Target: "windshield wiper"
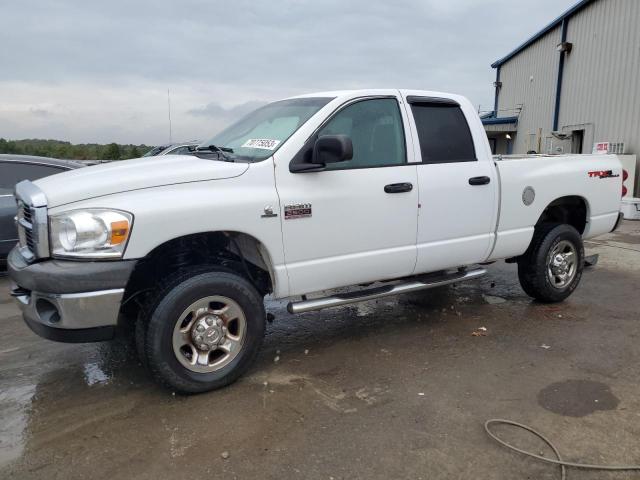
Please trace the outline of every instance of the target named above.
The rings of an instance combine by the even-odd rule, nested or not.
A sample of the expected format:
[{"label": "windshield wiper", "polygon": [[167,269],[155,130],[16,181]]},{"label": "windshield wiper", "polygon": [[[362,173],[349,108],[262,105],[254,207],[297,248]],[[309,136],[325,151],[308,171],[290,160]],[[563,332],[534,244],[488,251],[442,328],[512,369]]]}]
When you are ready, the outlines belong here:
[{"label": "windshield wiper", "polygon": [[234,153],[234,150],[232,148],[224,147],[219,147],[212,144],[204,147],[199,147],[195,148],[195,151],[200,152],[205,151],[209,151],[217,154],[219,159],[221,157],[224,161],[233,162],[235,161],[231,157],[226,154],[229,153]]}]

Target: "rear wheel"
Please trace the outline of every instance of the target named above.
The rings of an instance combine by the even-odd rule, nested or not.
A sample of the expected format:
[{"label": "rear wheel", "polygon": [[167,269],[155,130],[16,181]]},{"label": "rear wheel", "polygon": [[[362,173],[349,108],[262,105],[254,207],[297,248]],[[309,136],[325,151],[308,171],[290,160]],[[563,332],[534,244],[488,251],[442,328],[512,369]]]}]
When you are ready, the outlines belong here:
[{"label": "rear wheel", "polygon": [[518,259],[518,276],[523,290],[530,296],[544,302],[559,302],[565,299],[573,292],[580,282],[584,266],[584,249],[581,237],[578,231],[572,226],[564,224],[546,224],[536,228],[531,244],[525,254]]},{"label": "rear wheel", "polygon": [[139,328],[137,342],[146,364],[155,378],[170,388],[183,393],[196,393],[220,388],[236,380],[250,365],[255,358],[261,344],[265,327],[265,315],[262,297],[246,279],[232,272],[222,271],[203,271],[199,270],[184,274],[170,281],[152,303],[143,320],[145,328]]}]

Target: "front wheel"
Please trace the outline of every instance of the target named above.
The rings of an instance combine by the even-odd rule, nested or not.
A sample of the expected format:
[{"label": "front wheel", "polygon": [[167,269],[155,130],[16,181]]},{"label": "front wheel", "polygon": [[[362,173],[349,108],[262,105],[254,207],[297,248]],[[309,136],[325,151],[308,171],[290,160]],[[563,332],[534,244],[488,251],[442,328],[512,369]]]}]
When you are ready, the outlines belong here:
[{"label": "front wheel", "polygon": [[518,274],[521,286],[528,295],[538,300],[550,303],[563,301],[573,292],[580,282],[584,266],[584,249],[581,236],[574,227],[566,224],[546,224],[536,228],[531,244],[525,254],[518,259]]},{"label": "front wheel", "polygon": [[155,378],[170,388],[183,393],[197,393],[220,388],[234,381],[245,372],[255,358],[261,344],[265,328],[265,315],[262,297],[246,279],[232,272],[222,271],[195,272],[185,273],[169,282],[152,303],[144,318],[145,328],[139,329],[137,342],[141,345],[146,364]]}]

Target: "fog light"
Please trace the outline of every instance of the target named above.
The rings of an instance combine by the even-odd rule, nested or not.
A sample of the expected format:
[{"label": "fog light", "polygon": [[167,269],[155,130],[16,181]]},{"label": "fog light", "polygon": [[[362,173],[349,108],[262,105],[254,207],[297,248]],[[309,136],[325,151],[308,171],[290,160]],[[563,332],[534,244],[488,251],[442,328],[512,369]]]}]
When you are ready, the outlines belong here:
[{"label": "fog light", "polygon": [[36,301],[36,310],[41,320],[48,323],[53,324],[60,322],[60,315],[56,306],[48,300],[41,298]]}]

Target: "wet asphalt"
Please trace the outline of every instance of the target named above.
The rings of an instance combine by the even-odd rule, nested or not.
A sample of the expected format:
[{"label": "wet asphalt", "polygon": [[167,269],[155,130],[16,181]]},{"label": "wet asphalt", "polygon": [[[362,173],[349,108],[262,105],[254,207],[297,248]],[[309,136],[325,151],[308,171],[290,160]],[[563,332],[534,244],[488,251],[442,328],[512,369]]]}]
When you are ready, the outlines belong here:
[{"label": "wet asphalt", "polygon": [[[484,279],[457,286],[295,316],[287,314],[284,302],[266,302],[276,321],[269,325],[260,358],[245,377],[225,390],[194,396],[178,396],[153,384],[136,358],[131,338],[103,344],[68,345],[39,339],[23,323],[9,295],[7,278],[0,278],[0,479],[163,479],[167,478],[362,479],[548,479],[559,478],[558,469],[511,453],[489,440],[482,427],[485,420],[499,416],[537,427],[554,442],[567,460],[607,463],[640,463],[640,222],[625,222],[619,232],[587,242],[587,254],[600,253],[599,265],[586,271],[579,289],[563,304],[545,305],[531,301],[518,286],[515,265],[494,264]],[[551,457],[549,450],[528,436],[502,429],[504,438]],[[569,479],[639,478],[640,474],[573,471]]]}]

